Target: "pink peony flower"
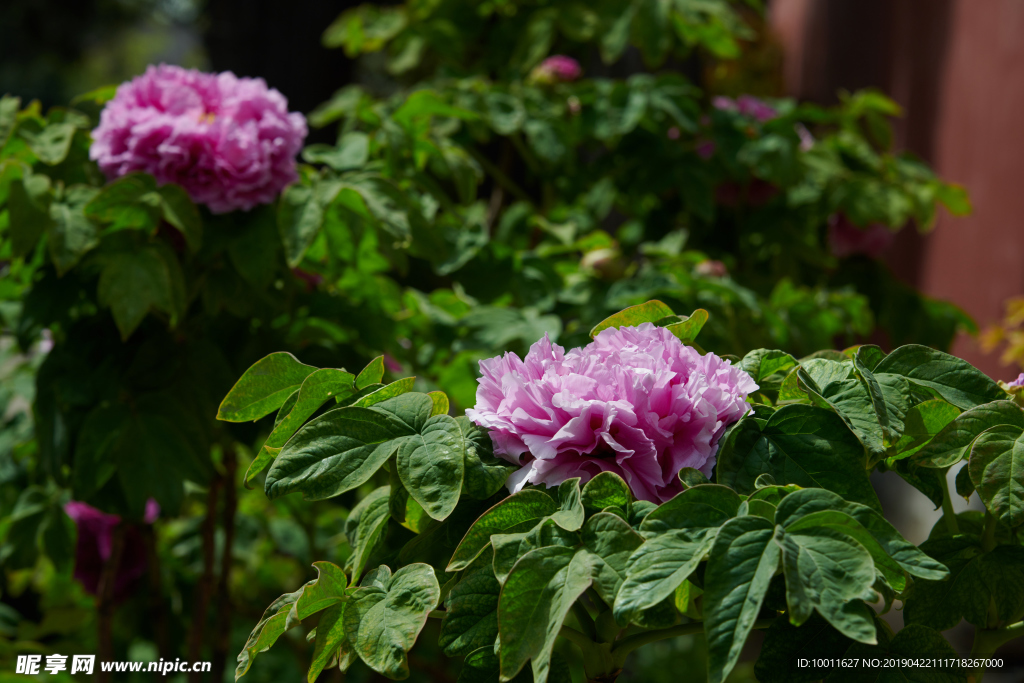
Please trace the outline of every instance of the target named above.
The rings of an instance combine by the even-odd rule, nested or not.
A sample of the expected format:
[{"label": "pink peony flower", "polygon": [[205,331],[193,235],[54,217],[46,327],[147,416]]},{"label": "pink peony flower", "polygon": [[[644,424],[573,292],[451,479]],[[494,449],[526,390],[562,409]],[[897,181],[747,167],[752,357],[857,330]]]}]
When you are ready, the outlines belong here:
[{"label": "pink peony flower", "polygon": [[[77,539],[74,576],[90,594],[97,595],[103,569],[111,557],[114,530],[121,522],[119,515],[107,514],[81,501],[70,501],[63,506],[66,513],[75,523],[77,528]],[[137,527],[133,526],[126,530],[122,554],[114,584],[114,595],[119,599],[127,595],[133,583],[146,572],[146,552],[143,539]],[[147,500],[143,522],[152,525],[159,516],[160,506],[153,498]]]},{"label": "pink peony flower", "polygon": [[863,254],[877,259],[892,242],[895,236],[892,230],[881,224],[872,224],[863,228],[856,226],[843,214],[833,214],[829,220],[828,238],[830,249],[833,255],[839,258],[843,258],[858,254]]},{"label": "pink peony flower", "polygon": [[1007,387],[1024,387],[1024,373],[1020,373],[1020,375],[1014,380],[1006,384]]},{"label": "pink peony flower", "polygon": [[90,156],[110,180],[135,171],[151,173],[160,184],[174,182],[184,187],[195,202],[205,204],[216,214],[272,202],[284,187],[298,179],[295,158],[308,131],[302,114],[288,112],[286,98],[260,79],[240,78],[231,73],[209,74],[174,66],[150,66],[145,74],[121,85],[101,114],[100,124],[94,131]]},{"label": "pink peony flower", "polygon": [[569,82],[578,79],[582,74],[582,70],[577,60],[564,55],[554,55],[546,59],[540,64],[534,68],[530,75],[531,79],[535,82],[549,84],[557,82]]},{"label": "pink peony flower", "polygon": [[677,474],[684,467],[694,467],[709,475],[714,465],[717,444],[726,426],[747,412],[746,396],[758,387],[747,374],[711,353],[703,356],[664,329],[645,322],[641,326],[604,330],[586,347],[566,351],[545,337],[532,346],[524,361],[513,353],[482,361],[476,407],[465,412],[473,422],[489,429],[496,454],[522,467],[506,483],[513,493],[529,483],[554,486],[574,476],[585,482],[602,471],[612,471],[624,478],[638,498],[655,502],[668,500],[682,489]]}]

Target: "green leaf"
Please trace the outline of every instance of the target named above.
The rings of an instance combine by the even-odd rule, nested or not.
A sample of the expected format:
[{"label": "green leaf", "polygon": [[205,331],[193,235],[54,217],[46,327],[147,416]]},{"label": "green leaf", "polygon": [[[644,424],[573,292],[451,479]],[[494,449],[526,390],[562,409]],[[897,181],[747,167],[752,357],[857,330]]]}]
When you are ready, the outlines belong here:
[{"label": "green leaf", "polygon": [[679,470],[678,476],[679,480],[683,483],[686,488],[691,488],[696,486],[710,483],[707,477],[701,471],[691,467],[685,467]]},{"label": "green leaf", "polygon": [[491,536],[495,534],[515,533],[535,526],[538,521],[555,513],[559,509],[550,496],[540,490],[528,489],[519,492],[500,502],[482,514],[470,528],[456,549],[446,570],[448,572],[459,571],[469,566],[490,543]]},{"label": "green leaf", "polygon": [[37,133],[30,130],[28,126],[23,125],[18,129],[18,134],[25,138],[36,157],[45,164],[52,166],[59,164],[66,159],[70,150],[76,128],[73,123],[63,122],[61,123],[51,123]]},{"label": "green leaf", "polygon": [[488,499],[503,487],[509,474],[515,468],[511,463],[497,458],[493,455],[493,445],[488,431],[474,424],[464,415],[454,419],[462,432],[465,445],[464,476],[462,492],[469,497],[481,500]]},{"label": "green leaf", "polygon": [[562,547],[547,547],[533,550],[518,561],[506,580],[499,597],[498,618],[501,646],[499,654],[502,679],[508,680],[515,676],[530,659],[535,681],[546,681],[550,667],[552,649],[562,624],[572,605],[591,584],[591,571],[587,554]]},{"label": "green leaf", "polygon": [[[253,630],[237,658],[237,665],[235,673],[236,681],[247,673],[253,661],[259,653],[267,651],[288,628],[288,617],[292,606],[301,595],[304,589],[281,596],[270,605],[259,622]],[[291,626],[298,625],[294,622]]]},{"label": "green leaf", "polygon": [[[454,418],[445,414],[429,417],[417,435],[403,439],[398,449],[397,460],[399,474],[402,482],[412,498],[416,500],[433,519],[443,520],[455,510],[463,486],[465,471],[466,444],[461,430]],[[432,405],[428,413],[432,412],[433,404],[429,397],[425,398]]]},{"label": "green leaf", "polygon": [[758,517],[746,516],[730,520],[718,531],[712,547],[704,580],[705,630],[708,646],[708,679],[710,683],[722,683],[734,667],[756,620],[769,585],[779,566],[780,549],[773,539],[774,530],[771,523]]},{"label": "green leaf", "polygon": [[895,445],[896,459],[903,459],[914,455],[929,446],[933,439],[960,415],[960,411],[954,406],[941,399],[932,399],[911,407],[908,411],[904,420],[903,435]]},{"label": "green leaf", "polygon": [[632,499],[631,493],[628,485],[619,475],[609,471],[605,471],[598,474],[583,486],[581,500],[584,507],[591,510],[603,510],[609,507],[618,507],[626,510]]},{"label": "green leaf", "polygon": [[450,410],[449,400],[446,394],[442,391],[434,391],[428,392],[428,396],[430,396],[434,404],[432,415],[448,414]]},{"label": "green leaf", "polygon": [[344,624],[345,602],[328,607],[321,616],[316,627],[315,644],[312,660],[307,676],[307,683],[315,683],[320,674],[332,661],[336,656],[342,673],[346,671],[357,658],[355,651],[345,635]]},{"label": "green leaf", "polygon": [[626,568],[626,578],[619,591],[614,604],[614,614],[617,622],[623,624],[636,620],[640,612],[656,605],[673,594],[677,587],[690,576],[711,548],[718,529],[681,529],[660,534],[648,540],[629,557]]},{"label": "green leaf", "polygon": [[467,655],[482,647],[493,647],[498,634],[497,608],[500,585],[488,565],[467,573],[452,589],[445,600],[446,611],[438,643],[448,657]]},{"label": "green leaf", "polygon": [[591,338],[595,337],[605,329],[614,328],[637,326],[645,322],[654,322],[675,314],[667,305],[657,300],[652,300],[645,303],[627,308],[607,318],[594,327],[590,333]]},{"label": "green leaf", "polygon": [[949,581],[917,581],[905,601],[904,620],[906,624],[922,624],[944,631],[957,625],[965,616],[970,615],[969,622],[987,626],[989,595],[981,589],[985,587],[979,579],[979,566],[982,553],[979,537],[969,534],[927,540],[921,546],[921,550],[948,567],[950,574]]},{"label": "green leaf", "polygon": [[971,445],[980,434],[989,428],[1001,425],[1011,425],[1024,429],[1024,413],[1015,402],[1007,400],[1000,400],[984,404],[965,411],[940,431],[915,457],[915,461],[924,466],[944,469],[957,463],[969,456]]},{"label": "green leaf", "polygon": [[94,187],[76,186],[66,191],[64,202],[55,202],[50,205],[49,212],[51,221],[48,238],[48,248],[58,274],[62,275],[79,262],[82,256],[99,244],[98,228],[85,216],[84,207],[97,193]]},{"label": "green leaf", "polygon": [[279,201],[277,218],[278,226],[285,249],[286,258],[289,266],[294,267],[298,266],[323,225],[325,209],[323,204],[319,201],[315,188],[301,183],[289,185],[282,193]]},{"label": "green leaf", "polygon": [[987,510],[997,517],[1007,527],[1014,528],[1024,523],[1024,431],[1019,426],[1001,425],[988,429],[979,436],[971,448],[970,460],[968,464],[970,477]]},{"label": "green leaf", "polygon": [[504,582],[518,560],[534,549],[555,546],[573,548],[579,545],[579,534],[566,531],[560,527],[550,518],[545,518],[528,531],[506,534],[496,534],[491,536],[491,543],[493,547],[493,559],[492,564],[495,577],[500,583]]},{"label": "green leaf", "polygon": [[198,251],[202,242],[202,223],[198,209],[191,199],[186,190],[177,184],[169,183],[160,187],[157,191],[161,198],[161,207],[162,217],[182,234],[190,251],[194,253]]},{"label": "green leaf", "polygon": [[277,352],[265,357],[246,370],[222,401],[218,410],[217,419],[232,422],[243,422],[256,420],[281,407],[285,402],[317,368],[302,364],[291,353]]},{"label": "green leaf", "polygon": [[131,228],[150,230],[156,229],[162,213],[162,197],[156,192],[157,188],[155,180],[150,175],[139,173],[132,173],[121,177],[102,188],[98,195],[85,206],[84,213],[90,218],[101,223],[110,223],[115,230]]},{"label": "green leaf", "polygon": [[578,477],[566,480],[559,485],[557,491],[559,510],[551,515],[553,521],[567,531],[576,531],[580,529],[585,519],[585,512],[581,498],[580,480]]},{"label": "green leaf", "polygon": [[683,318],[680,322],[677,322],[664,326],[685,344],[692,344],[695,339],[709,318],[709,313],[703,309],[697,309],[689,316],[677,316]]},{"label": "green leaf", "polygon": [[859,642],[874,644],[876,640],[874,623],[860,611],[862,599],[872,600],[875,571],[871,555],[864,547],[847,535],[827,528],[810,528],[792,532],[776,527],[776,540],[782,548],[783,566],[791,622],[795,625],[803,624],[816,610],[844,635]]},{"label": "green leaf", "polygon": [[995,382],[968,363],[949,354],[919,345],[906,345],[896,349],[876,366],[875,374],[891,373],[904,376],[914,383],[934,390],[947,401],[964,410],[989,402],[1005,398],[1005,394]]},{"label": "green leaf", "polygon": [[354,580],[361,576],[370,558],[379,545],[387,528],[389,513],[389,499],[392,489],[387,485],[373,491],[360,501],[351,511],[345,521],[344,531],[352,551],[346,562],[346,567]]},{"label": "green leaf", "polygon": [[290,620],[301,621],[346,599],[347,578],[341,568],[328,561],[320,561],[312,563],[319,576],[305,585],[301,590],[301,594],[291,607],[289,616]]},{"label": "green leaf", "polygon": [[352,406],[331,410],[301,428],[288,442],[276,459],[266,478],[266,492],[272,499],[299,490],[307,500],[317,500],[332,497],[362,484],[396,452],[401,480],[411,496],[435,519],[447,516],[454,508],[462,484],[465,443],[456,421],[448,415],[430,416],[434,404],[428,395],[417,393],[406,393],[366,408]]},{"label": "green leaf", "polygon": [[0,99],[0,150],[6,145],[16,124],[18,111],[20,107],[20,98],[4,94]]},{"label": "green leaf", "polygon": [[406,653],[412,648],[430,613],[438,604],[440,589],[433,570],[429,565],[417,563],[402,567],[391,576],[390,570],[383,566],[369,583],[365,582],[352,595],[344,611],[344,625],[346,636],[362,660],[373,670],[393,679],[401,679],[410,675]]},{"label": "green leaf", "polygon": [[122,339],[126,340],[134,331],[151,310],[161,311],[169,315],[173,327],[182,311],[184,292],[184,278],[177,260],[164,245],[149,245],[135,251],[119,251],[102,255],[103,266],[97,288],[97,298],[99,305],[110,308]]},{"label": "green leaf", "polygon": [[53,220],[47,207],[50,187],[49,178],[40,174],[24,179],[11,182],[7,202],[7,208],[9,212],[11,249],[14,257],[22,257],[31,252],[42,235],[53,227]]},{"label": "green leaf", "polygon": [[589,553],[589,559],[593,572],[593,585],[600,596],[609,606],[614,604],[620,588],[627,575],[627,562],[632,553],[644,543],[643,538],[632,529],[626,521],[611,513],[603,512],[596,514],[585,523],[582,529],[583,551]]},{"label": "green leaf", "polygon": [[681,529],[700,529],[717,528],[738,514],[739,508],[743,500],[737,493],[728,487],[715,484],[706,484],[692,487],[685,490],[649,513],[640,525],[640,533],[646,537]]},{"label": "green leaf", "polygon": [[[889,557],[904,571],[917,577],[934,580],[941,580],[949,576],[947,568],[932,559],[913,544],[906,541],[892,525],[877,511],[867,506],[846,501],[834,493],[820,489],[805,489],[790,494],[779,503],[775,522],[787,529],[805,528],[819,523],[850,534],[877,557],[877,553],[872,548]],[[820,522],[803,520],[825,513],[839,513],[852,519],[860,529],[858,530],[846,520],[821,519]],[[870,535],[870,540],[865,538],[865,534]]]},{"label": "green leaf", "polygon": [[828,410],[813,406],[786,405],[772,414],[762,430],[753,418],[745,417],[729,434],[720,448],[716,469],[719,482],[741,491],[753,491],[756,478],[764,473],[770,474],[777,482],[809,488],[822,488],[835,492],[843,498],[881,509],[880,504],[867,476],[863,446],[838,415]]},{"label": "green leaf", "polygon": [[302,151],[303,159],[309,163],[320,163],[325,164],[337,171],[346,171],[361,168],[366,164],[369,156],[369,138],[365,133],[352,131],[343,135],[335,147],[319,144],[309,145]]},{"label": "green leaf", "polygon": [[312,414],[326,402],[332,399],[343,399],[355,392],[354,382],[355,376],[343,370],[325,368],[314,371],[303,380],[295,397],[294,405],[284,418],[276,423],[273,431],[264,444],[264,448],[281,448]]},{"label": "green leaf", "polygon": [[[410,377],[401,379],[376,389],[366,394],[361,396],[351,404],[357,407],[369,407],[388,399],[393,398],[412,391],[415,384],[415,377]],[[361,388],[359,392],[375,387],[380,386],[374,383]],[[346,397],[341,397],[338,402],[347,403]]]},{"label": "green leaf", "polygon": [[362,389],[372,384],[381,383],[384,373],[384,363],[383,356],[378,356],[371,361],[356,377],[356,388]]}]

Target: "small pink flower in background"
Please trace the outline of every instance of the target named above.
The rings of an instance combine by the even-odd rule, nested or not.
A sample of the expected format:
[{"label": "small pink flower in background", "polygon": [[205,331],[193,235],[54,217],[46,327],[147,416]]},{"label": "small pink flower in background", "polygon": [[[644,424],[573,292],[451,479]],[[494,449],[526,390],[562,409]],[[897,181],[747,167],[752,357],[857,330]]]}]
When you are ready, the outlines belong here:
[{"label": "small pink flower in background", "polygon": [[673,126],[668,129],[667,133],[667,137],[671,140],[678,140],[680,137],[680,131],[678,127]]},{"label": "small pink flower in background", "polygon": [[159,183],[173,182],[183,186],[195,202],[207,205],[216,214],[272,202],[281,190],[297,179],[296,158],[308,130],[303,115],[288,111],[286,99],[277,90],[269,89],[262,79],[239,78],[229,72],[211,74],[169,65],[150,66],[145,74],[121,85],[101,114],[100,124],[94,131],[90,156],[110,180],[135,171],[151,173]]},{"label": "small pink flower in background", "polygon": [[1021,373],[1016,379],[1006,384],[1007,387],[1024,387],[1024,373]]},{"label": "small pink flower in background", "polygon": [[397,359],[389,354],[385,353],[383,355],[383,359],[386,369],[393,374],[399,374],[403,372],[403,366]]},{"label": "small pink flower in background", "polygon": [[[77,539],[74,576],[90,594],[97,595],[103,569],[112,555],[114,530],[121,522],[120,516],[105,513],[83,502],[70,500],[64,507],[66,514],[75,522],[77,529]],[[133,583],[146,572],[146,552],[142,536],[137,527],[132,526],[126,530],[120,564],[115,578],[114,593],[118,598],[125,596]],[[151,497],[147,501],[144,516],[144,524],[153,524],[160,515],[160,505]]]},{"label": "small pink flower in background", "polygon": [[713,155],[716,149],[716,145],[714,141],[708,140],[702,140],[697,142],[695,150],[699,157],[705,160],[710,159]]},{"label": "small pink flower in background", "polygon": [[858,254],[863,254],[872,258],[878,258],[891,244],[895,237],[893,231],[884,225],[875,223],[862,228],[855,225],[843,214],[834,214],[829,218],[828,239],[831,252],[836,257],[843,258]]},{"label": "small pink flower in background", "polygon": [[534,68],[530,75],[530,80],[538,83],[551,84],[558,82],[570,82],[579,78],[582,74],[582,68],[576,59],[563,55],[554,55],[546,59],[540,64]]},{"label": "small pink flower in background", "polygon": [[795,123],[795,129],[800,140],[800,149],[805,152],[810,150],[815,144],[816,140],[803,123]]},{"label": "small pink flower in background", "polygon": [[682,489],[677,474],[684,467],[694,467],[709,475],[714,465],[718,441],[727,425],[739,419],[749,408],[745,397],[758,387],[747,374],[711,353],[703,356],[664,329],[645,322],[641,326],[604,330],[588,346],[567,351],[545,337],[532,346],[524,361],[513,353],[482,361],[476,406],[465,413],[475,423],[489,429],[497,455],[522,467],[510,476],[507,485],[513,493],[527,484],[554,486],[574,476],[586,481],[602,471],[612,471],[624,478],[638,498],[655,502],[668,500]]},{"label": "small pink flower in background", "polygon": [[697,275],[704,277],[717,277],[719,278],[728,276],[728,271],[723,261],[707,259],[697,264],[694,271]]},{"label": "small pink flower in background", "polygon": [[567,107],[571,115],[575,116],[579,114],[582,108],[579,98],[574,95],[567,98]]},{"label": "small pink flower in background", "polygon": [[307,291],[312,291],[322,284],[324,280],[323,276],[317,273],[313,273],[297,267],[292,269],[293,274],[300,280],[304,282]]},{"label": "small pink flower in background", "polygon": [[764,122],[775,118],[778,114],[775,108],[756,97],[749,95],[742,95],[735,99],[718,95],[712,99],[712,106],[719,110],[736,112],[753,118],[760,122]]}]

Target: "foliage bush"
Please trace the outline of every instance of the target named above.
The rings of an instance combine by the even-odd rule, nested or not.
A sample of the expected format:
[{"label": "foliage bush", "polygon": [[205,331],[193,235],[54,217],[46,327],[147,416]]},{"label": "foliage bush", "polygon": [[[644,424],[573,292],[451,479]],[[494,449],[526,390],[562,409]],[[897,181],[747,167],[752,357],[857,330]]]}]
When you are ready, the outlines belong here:
[{"label": "foliage bush", "polygon": [[[245,212],[213,214],[179,187],[138,172],[107,182],[89,156],[92,130],[115,88],[96,90],[48,112],[7,95],[0,103],[0,313],[17,346],[5,341],[4,420],[0,459],[2,589],[17,642],[0,656],[61,641],[101,651],[143,632],[163,656],[185,650],[199,660],[208,626],[221,635],[210,649],[215,666],[224,664],[233,606],[241,613],[284,583],[301,584],[305,563],[316,561],[335,619],[352,591],[336,588],[417,538],[433,552],[451,551],[483,504],[468,496],[443,523],[416,511],[415,494],[399,505],[401,482],[382,472],[335,500],[318,503],[235,495],[236,480],[256,486],[302,424],[319,414],[325,391],[356,390],[360,401],[432,395],[441,414],[473,406],[478,361],[504,349],[521,353],[544,333],[568,346],[581,345],[594,325],[621,309],[656,298],[692,315],[704,349],[740,357],[753,347],[782,349],[742,365],[762,386],[756,410],[722,444],[723,454],[753,439],[772,405],[810,398],[818,412],[830,408],[874,367],[866,360],[834,382],[787,373],[801,356],[870,339],[947,348],[956,330],[973,328],[963,312],[904,286],[874,257],[867,236],[932,226],[938,204],[957,215],[970,209],[965,194],[908,155],[892,152],[889,120],[899,109],[878,92],[855,93],[828,109],[781,99],[745,101],[739,92],[704,92],[695,85],[697,67],[739,58],[757,14],[729,3],[470,3],[454,0],[433,5],[364,6],[344,13],[324,34],[325,42],[361,59],[363,77],[308,116],[313,127],[337,127],[337,143],[306,146],[298,178],[274,203]],[[62,509],[71,497],[123,518],[104,584],[112,591],[120,553],[145,553],[154,599],[121,603],[102,589],[95,603],[69,577],[75,554],[75,528]],[[868,452],[862,468],[837,464],[860,493],[837,491],[852,503],[872,504],[863,471],[891,468],[940,504],[942,489],[916,459],[897,458],[899,412],[888,422],[843,417]],[[229,424],[213,419],[234,378],[262,358],[279,359],[282,385],[242,422],[281,409],[279,425]],[[692,618],[704,580],[696,575],[661,606],[599,619],[588,652],[608,664],[612,621],[692,632],[695,622],[667,627],[667,619]],[[393,576],[376,569],[363,594],[443,576],[450,558],[431,557],[426,569],[406,554]],[[541,527],[575,548],[595,524],[622,525],[586,507],[586,483],[565,514],[583,519]],[[279,350],[294,352],[323,382],[301,403],[283,403],[306,378]],[[753,495],[759,471],[740,469],[721,476],[738,497]],[[649,541],[633,499],[621,503],[628,539]],[[788,484],[815,487],[818,480],[790,481],[789,466],[772,466],[780,503]],[[581,63],[583,78],[545,66],[556,52]],[[150,498],[163,510],[156,530],[142,523]],[[269,639],[300,616],[297,611],[260,630]],[[493,669],[496,655],[478,652],[468,665]],[[404,379],[378,388],[385,369]],[[467,655],[465,640],[440,648]],[[395,494],[363,489],[387,481]],[[356,376],[328,368],[367,366]],[[973,406],[941,395],[958,411]],[[892,410],[910,410],[917,393]]]}]

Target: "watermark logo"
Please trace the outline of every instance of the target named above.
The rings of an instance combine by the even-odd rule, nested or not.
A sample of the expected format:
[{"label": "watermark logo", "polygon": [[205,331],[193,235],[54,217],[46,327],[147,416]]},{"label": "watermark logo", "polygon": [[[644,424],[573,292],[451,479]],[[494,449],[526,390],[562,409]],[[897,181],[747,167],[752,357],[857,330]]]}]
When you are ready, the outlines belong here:
[{"label": "watermark logo", "polygon": [[[212,662],[198,662],[192,663],[178,659],[173,661],[160,660],[150,662],[110,661],[100,662],[100,670],[107,672],[147,672],[158,673],[165,676],[170,673],[189,672],[210,672],[212,666]],[[34,675],[46,672],[52,675],[69,670],[68,655],[54,654],[45,656],[39,655],[21,655],[17,656],[15,673],[20,674]],[[71,655],[70,673],[93,675],[96,663],[96,655]]]}]

